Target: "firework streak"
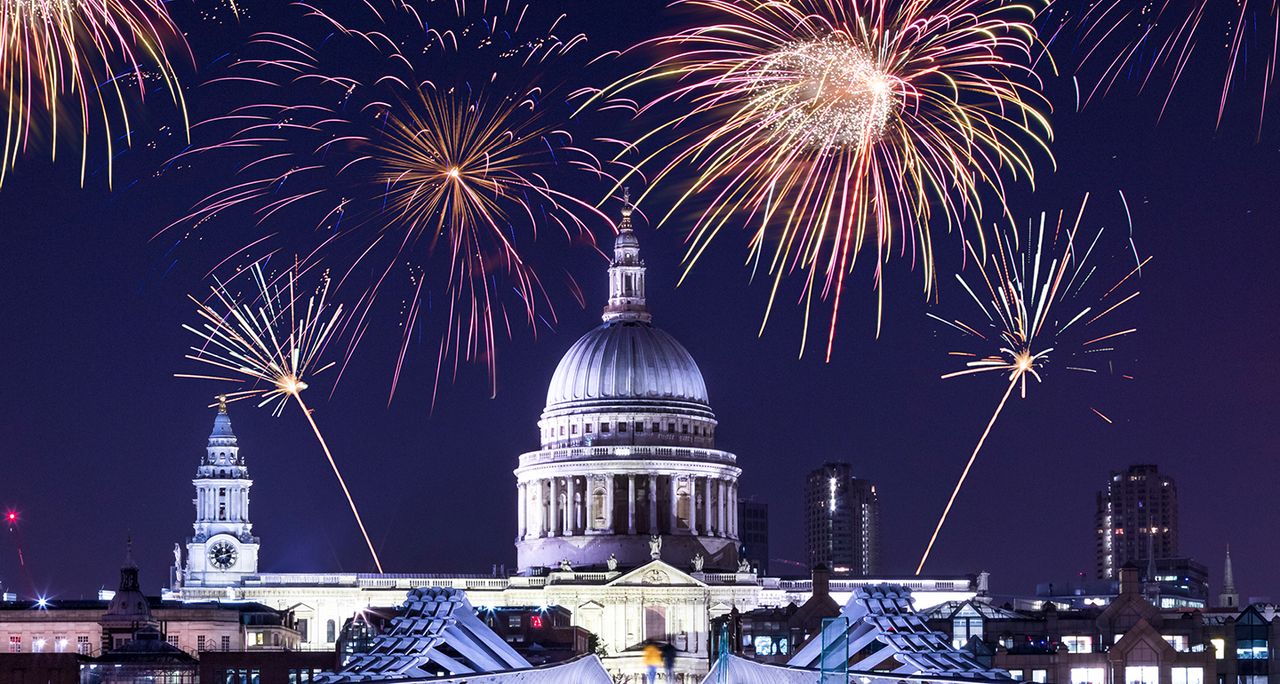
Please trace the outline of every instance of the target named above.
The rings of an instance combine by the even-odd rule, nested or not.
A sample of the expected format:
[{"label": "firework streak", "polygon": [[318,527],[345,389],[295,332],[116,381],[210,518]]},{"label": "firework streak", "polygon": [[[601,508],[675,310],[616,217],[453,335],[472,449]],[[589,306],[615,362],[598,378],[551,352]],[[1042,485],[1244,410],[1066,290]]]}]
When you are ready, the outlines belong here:
[{"label": "firework streak", "polygon": [[1059,57],[1074,56],[1077,74],[1085,80],[1084,92],[1079,94],[1081,106],[1111,90],[1119,80],[1134,78],[1143,89],[1154,82],[1168,84],[1161,111],[1162,116],[1179,84],[1185,79],[1198,78],[1196,62],[1210,61],[1223,69],[1217,105],[1217,124],[1221,126],[1232,92],[1241,90],[1247,80],[1253,80],[1259,92],[1257,127],[1259,136],[1276,73],[1277,51],[1280,46],[1280,0],[1159,0],[1139,2],[1132,0],[1054,0],[1050,7],[1048,31],[1055,31]]},{"label": "firework streak", "polygon": [[329,282],[327,276],[316,293],[306,298],[305,306],[299,306],[302,297],[297,290],[297,266],[276,280],[269,280],[257,262],[249,270],[257,292],[249,301],[237,298],[226,282],[214,281],[211,300],[216,306],[192,298],[202,322],[199,327],[182,326],[202,339],[200,346],[192,347],[188,359],[214,367],[230,375],[177,374],[177,377],[212,380],[249,386],[220,396],[221,401],[256,399],[259,407],[271,405],[273,415],[279,416],[291,398],[295,401],[307,419],[344,493],[378,571],[384,571],[352,496],[310,409],[303,400],[302,392],[309,387],[307,379],[334,366],[333,362],[321,362],[324,352],[342,318],[341,305],[329,310],[327,295]]},{"label": "firework streak", "polygon": [[[1080,225],[1089,199],[1086,195],[1072,223],[1060,212],[1054,224],[1042,214],[1038,223],[1028,221],[1025,236],[1014,230],[996,231],[992,252],[986,255],[971,243],[968,251],[980,266],[980,278],[971,283],[957,274],[957,280],[984,316],[975,324],[928,315],[978,343],[982,351],[954,351],[950,356],[966,359],[964,368],[941,376],[945,378],[994,373],[1004,376],[1009,382],[954,488],[915,572],[920,574],[965,480],[994,424],[1015,389],[1025,399],[1029,377],[1040,383],[1051,358],[1062,360],[1063,369],[1097,376],[1111,372],[1108,357],[1117,350],[1114,345],[1137,330],[1114,323],[1114,314],[1140,295],[1135,283],[1149,257],[1141,260],[1113,285],[1097,287],[1095,260],[1090,259],[1104,234],[1101,228],[1091,237],[1082,236]],[[1112,421],[1094,407],[1092,411],[1108,423]],[[1133,248],[1131,236],[1126,246]]]},{"label": "firework streak", "polygon": [[815,298],[831,302],[825,355],[830,358],[846,279],[865,249],[870,250],[881,308],[883,303],[883,264],[895,253],[922,269],[926,294],[934,284],[933,236],[941,231],[981,225],[984,196],[990,195],[1003,210],[1005,176],[1033,178],[1038,158],[1053,161],[1046,147],[1051,134],[1039,80],[1029,66],[1039,47],[1033,6],[989,0],[677,0],[673,5],[700,19],[700,25],[639,44],[633,51],[663,55],[647,67],[595,94],[591,105],[631,107],[641,119],[655,118],[651,131],[635,142],[618,141],[637,170],[655,169],[649,190],[691,175],[662,221],[696,203],[696,218],[690,222],[686,267],[692,267],[724,227],[748,227],[750,262],[764,265],[772,280],[766,323],[785,275],[801,271],[805,280],[799,298],[805,311],[804,350]]},{"label": "firework streak", "polygon": [[50,157],[56,160],[59,139],[69,137],[78,141],[81,185],[85,179],[91,141],[100,137],[105,148],[109,183],[118,139],[131,146],[134,134],[131,112],[136,101],[144,100],[154,80],[183,113],[185,126],[185,102],[165,45],[187,47],[161,0],[0,0],[0,94],[4,99],[6,121],[0,170],[0,186],[21,155],[40,137],[48,140]]},{"label": "firework streak", "polygon": [[332,1],[301,3],[304,37],[272,33],[257,34],[227,74],[211,83],[262,98],[192,127],[198,138],[214,139],[179,156],[182,163],[235,159],[236,172],[229,184],[203,199],[173,226],[197,226],[225,213],[249,213],[261,228],[234,253],[260,255],[285,250],[335,268],[336,287],[352,289],[352,313],[340,335],[349,341],[344,366],[365,333],[373,310],[382,304],[399,311],[400,348],[394,364],[390,393],[394,396],[412,339],[428,327],[437,341],[435,384],[463,359],[485,362],[495,392],[497,339],[520,323],[531,327],[554,312],[549,292],[538,272],[535,248],[541,229],[562,246],[595,244],[587,222],[612,225],[603,212],[560,187],[584,187],[600,178],[595,156],[575,146],[572,135],[557,123],[568,119],[568,106],[543,84],[543,75],[553,70],[563,78],[565,57],[586,38],[580,34],[557,36],[558,15],[544,22],[527,7],[483,4]]}]

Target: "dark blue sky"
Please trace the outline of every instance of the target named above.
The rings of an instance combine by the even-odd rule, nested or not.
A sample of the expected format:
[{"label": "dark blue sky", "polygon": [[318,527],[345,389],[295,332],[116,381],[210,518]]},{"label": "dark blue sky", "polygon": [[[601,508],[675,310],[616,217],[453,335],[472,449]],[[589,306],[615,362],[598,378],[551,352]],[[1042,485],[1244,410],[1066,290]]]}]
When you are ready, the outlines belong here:
[{"label": "dark blue sky", "polygon": [[[1177,479],[1181,498],[1182,550],[1219,572],[1225,544],[1231,543],[1238,585],[1245,595],[1280,595],[1280,556],[1271,542],[1280,532],[1270,501],[1280,482],[1276,437],[1277,376],[1274,260],[1280,204],[1280,159],[1275,132],[1264,130],[1258,143],[1247,111],[1214,128],[1216,82],[1191,82],[1158,126],[1159,98],[1124,90],[1078,114],[1067,97],[1056,99],[1056,173],[1045,167],[1036,194],[1017,192],[1012,199],[1019,216],[1074,207],[1088,190],[1110,208],[1119,189],[1130,201],[1140,247],[1155,257],[1130,318],[1139,328],[1133,384],[1101,397],[1087,384],[1050,381],[1005,410],[934,553],[931,569],[942,574],[991,571],[997,592],[1028,592],[1037,581],[1093,572],[1093,496],[1111,469],[1152,461]],[[173,543],[190,534],[192,477],[212,421],[210,385],[175,379],[189,336],[179,326],[192,318],[185,294],[202,288],[198,258],[170,267],[165,245],[147,239],[189,204],[191,178],[150,177],[156,156],[138,152],[121,157],[127,181],[112,195],[97,176],[82,190],[71,165],[52,167],[39,155],[24,160],[0,192],[0,305],[4,392],[0,392],[0,504],[21,512],[21,532],[0,542],[0,582],[21,594],[85,595],[113,581],[130,531],[148,592],[159,590]],[[998,380],[940,380],[953,339],[926,319],[917,273],[891,266],[883,334],[874,338],[874,297],[864,273],[847,293],[834,360],[797,356],[799,312],[783,305],[762,337],[755,336],[767,294],[765,283],[749,284],[744,238],[729,232],[677,290],[682,233],[678,222],[659,231],[641,227],[655,320],[688,346],[703,370],[720,424],[720,445],[739,454],[743,492],[770,503],[774,558],[802,560],[801,489],[805,472],[826,460],[848,460],[881,491],[886,571],[909,573],[1002,387]],[[492,563],[513,563],[515,456],[537,445],[536,422],[551,373],[561,352],[595,323],[604,297],[604,263],[575,263],[588,295],[585,311],[562,300],[558,330],[519,335],[502,347],[499,397],[490,400],[483,369],[467,368],[429,414],[431,380],[426,361],[415,367],[390,408],[385,399],[396,335],[382,335],[363,346],[333,401],[315,392],[316,414],[351,485],[388,571],[487,571]],[[367,556],[331,473],[300,415],[290,410],[280,419],[242,404],[231,415],[255,480],[252,512],[265,570],[368,569]],[[566,3],[591,23],[595,45],[622,45],[665,28],[661,4],[646,1],[644,11],[617,13]],[[969,311],[956,287],[944,282],[941,305]],[[228,31],[195,41],[209,60]],[[945,262],[959,255],[954,235],[936,244]],[[1104,405],[1117,424],[1108,426],[1088,413],[1090,404]],[[1123,216],[1107,207],[1094,218],[1120,228]],[[27,571],[17,565],[20,540]]]}]

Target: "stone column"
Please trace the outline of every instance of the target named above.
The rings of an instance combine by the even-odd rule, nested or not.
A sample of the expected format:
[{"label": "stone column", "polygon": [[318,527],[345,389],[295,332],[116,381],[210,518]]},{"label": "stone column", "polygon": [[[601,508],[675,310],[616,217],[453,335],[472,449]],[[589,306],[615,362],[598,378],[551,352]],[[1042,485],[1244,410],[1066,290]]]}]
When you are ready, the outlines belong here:
[{"label": "stone column", "polygon": [[719,531],[719,535],[723,537],[729,536],[727,527],[728,523],[727,498],[727,485],[724,479],[717,480],[719,500],[719,504],[717,508]]},{"label": "stone column", "polygon": [[557,536],[558,528],[560,524],[559,495],[559,478],[552,477],[550,481],[550,521],[548,533],[549,538]]},{"label": "stone column", "polygon": [[708,478],[703,478],[703,534],[710,536],[712,532],[712,479]]},{"label": "stone column", "polygon": [[523,540],[526,534],[527,526],[527,487],[525,483],[519,483],[517,488],[518,492],[517,535],[517,540]]},{"label": "stone column", "polygon": [[674,534],[679,531],[678,522],[678,507],[677,484],[677,476],[673,474],[669,476],[669,503],[670,517],[669,519],[670,533]]},{"label": "stone column", "polygon": [[649,529],[649,534],[658,534],[657,487],[657,475],[650,474],[648,477]]},{"label": "stone column", "polygon": [[582,484],[580,489],[576,478],[570,478],[570,488],[573,493],[573,534],[582,534],[586,529],[586,496],[588,496],[588,485],[586,485],[586,478],[582,478]]},{"label": "stone column", "polygon": [[615,528],[614,511],[614,494],[615,476],[612,474],[606,474],[605,501],[605,529],[608,533],[613,534]]},{"label": "stone column", "polygon": [[739,520],[738,522],[737,491],[738,487],[737,483],[730,484],[729,495],[729,499],[726,503],[730,520],[730,534],[734,539],[739,538],[738,529]]},{"label": "stone column", "polygon": [[634,473],[627,476],[628,482],[628,497],[627,501],[628,507],[628,534],[636,535],[636,485]]}]

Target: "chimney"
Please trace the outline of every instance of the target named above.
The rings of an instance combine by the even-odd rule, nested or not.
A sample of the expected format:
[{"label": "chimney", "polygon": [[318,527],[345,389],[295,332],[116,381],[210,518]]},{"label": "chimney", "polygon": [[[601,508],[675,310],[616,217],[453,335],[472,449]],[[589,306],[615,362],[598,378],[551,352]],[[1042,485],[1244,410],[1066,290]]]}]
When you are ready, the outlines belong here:
[{"label": "chimney", "polygon": [[830,573],[826,565],[820,563],[813,568],[812,575],[812,593],[813,597],[821,597],[829,595],[829,585]]}]

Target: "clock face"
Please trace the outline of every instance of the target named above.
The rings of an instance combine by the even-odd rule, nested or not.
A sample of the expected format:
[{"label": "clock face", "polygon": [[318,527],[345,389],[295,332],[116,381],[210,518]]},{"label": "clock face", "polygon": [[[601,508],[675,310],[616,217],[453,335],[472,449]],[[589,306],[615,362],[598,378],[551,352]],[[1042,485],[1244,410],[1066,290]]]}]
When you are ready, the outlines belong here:
[{"label": "clock face", "polygon": [[226,541],[220,541],[209,548],[209,558],[212,565],[217,569],[226,570],[234,566],[237,559],[237,550],[232,544]]}]

